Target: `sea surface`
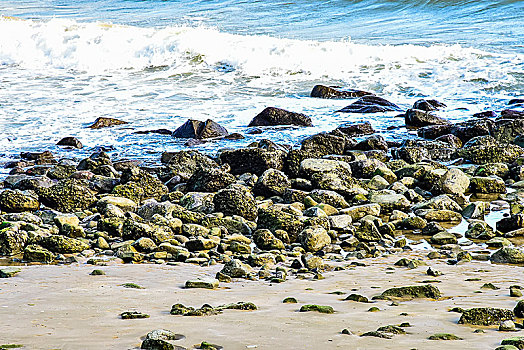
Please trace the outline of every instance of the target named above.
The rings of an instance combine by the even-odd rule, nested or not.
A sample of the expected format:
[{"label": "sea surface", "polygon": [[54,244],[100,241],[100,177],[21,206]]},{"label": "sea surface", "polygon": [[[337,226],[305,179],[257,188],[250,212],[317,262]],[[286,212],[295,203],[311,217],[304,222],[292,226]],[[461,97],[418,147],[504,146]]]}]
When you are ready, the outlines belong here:
[{"label": "sea surface", "polygon": [[[352,100],[323,100],[309,97],[312,86],[320,84],[367,90],[407,108],[420,98],[434,98],[449,105],[439,115],[454,121],[466,120],[476,112],[506,109],[508,100],[524,96],[524,1],[373,0],[221,1],[214,0],[188,1],[89,0],[73,1],[0,1],[0,165],[17,157],[21,152],[50,150],[60,156],[80,159],[102,147],[111,150],[113,156],[143,159],[147,163],[158,161],[161,152],[185,149],[184,142],[168,135],[138,134],[134,132],[164,128],[173,130],[188,119],[212,119],[234,132],[246,134],[245,140],[211,142],[196,148],[212,154],[222,147],[236,147],[264,138],[295,145],[308,135],[332,129],[344,122],[368,121],[388,139],[399,140],[417,135],[403,127],[404,120],[395,113],[363,115],[335,113]],[[272,128],[259,135],[246,135],[248,122],[266,106],[274,106],[311,115],[314,125],[310,128]],[[127,121],[128,125],[98,130],[86,128],[100,116],[117,118]],[[64,136],[77,136],[85,146],[82,150],[63,150],[54,145]]]}]

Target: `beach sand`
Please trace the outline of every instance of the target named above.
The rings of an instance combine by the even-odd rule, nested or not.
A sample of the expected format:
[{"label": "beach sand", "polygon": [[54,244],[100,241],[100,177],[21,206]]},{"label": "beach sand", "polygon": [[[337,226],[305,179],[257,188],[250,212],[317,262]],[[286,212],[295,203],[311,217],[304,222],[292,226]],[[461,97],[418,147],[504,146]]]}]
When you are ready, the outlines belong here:
[{"label": "beach sand", "polygon": [[[183,289],[186,280],[201,277],[213,277],[222,265],[200,267],[188,264],[171,265],[118,265],[99,267],[85,264],[36,266],[26,266],[16,277],[0,280],[0,344],[15,343],[31,349],[132,349],[140,347],[142,337],[152,330],[164,328],[187,336],[173,344],[190,348],[204,340],[231,349],[447,349],[451,347],[463,349],[493,349],[504,339],[521,333],[500,333],[497,326],[489,327],[466,326],[457,324],[460,314],[447,311],[453,307],[495,307],[513,309],[518,298],[509,297],[509,286],[522,283],[522,267],[492,264],[478,261],[448,266],[444,260],[430,260],[427,265],[443,272],[443,276],[433,277],[426,275],[426,265],[412,270],[400,266],[387,271],[400,257],[417,257],[423,254],[413,252],[408,254],[362,260],[367,266],[338,271],[326,272],[323,280],[303,280],[290,276],[286,282],[278,284],[262,281],[236,280],[231,283],[221,283],[218,290]],[[400,302],[398,306],[392,306],[391,300],[363,303],[342,300],[351,293],[357,293],[371,298],[390,287],[420,284],[423,280],[440,280],[435,284],[443,294],[442,300],[419,299]],[[199,308],[204,302],[215,306],[239,301],[254,302],[259,309],[255,311],[226,310],[220,315],[199,317],[174,316],[168,313],[175,302]],[[391,339],[359,336],[381,326],[408,322],[413,326],[405,329],[409,334],[395,336]],[[334,314],[298,311],[303,304],[331,305],[335,310]],[[426,338],[435,333],[452,333],[464,339],[460,341],[431,341]],[[148,319],[123,320],[119,317],[120,313],[134,310],[150,314]],[[494,283],[500,289],[478,292],[483,283]],[[124,288],[121,284],[134,282],[146,289]],[[88,274],[95,268],[103,269],[107,275],[93,276]],[[282,304],[285,297],[295,297],[299,304]],[[343,328],[349,329],[354,335],[340,334]],[[379,307],[379,312],[367,312],[371,306]],[[485,333],[473,333],[478,328],[484,329]],[[472,278],[480,278],[480,281],[465,281]],[[341,290],[343,295],[329,294]]]}]

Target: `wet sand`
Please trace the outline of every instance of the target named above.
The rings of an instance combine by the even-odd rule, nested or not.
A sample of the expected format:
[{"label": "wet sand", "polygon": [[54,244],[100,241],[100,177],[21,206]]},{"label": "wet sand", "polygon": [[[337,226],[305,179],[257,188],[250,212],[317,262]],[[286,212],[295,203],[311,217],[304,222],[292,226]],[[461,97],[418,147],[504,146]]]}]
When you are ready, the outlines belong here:
[{"label": "wet sand", "polygon": [[[205,340],[232,349],[447,349],[451,347],[463,349],[493,349],[504,339],[524,332],[507,333],[499,332],[496,327],[472,327],[457,324],[460,314],[447,311],[456,306],[464,308],[488,306],[513,309],[518,299],[509,296],[509,285],[523,284],[522,267],[492,264],[478,261],[451,266],[443,260],[428,261],[428,265],[443,272],[444,276],[436,277],[427,276],[425,265],[412,270],[402,267],[386,270],[402,257],[416,257],[417,252],[381,258],[360,260],[369,266],[324,273],[324,280],[303,280],[290,276],[285,283],[271,284],[266,281],[236,280],[232,283],[221,283],[219,290],[183,289],[186,280],[201,277],[213,277],[222,265],[202,267],[187,264],[173,265],[119,265],[99,267],[85,264],[38,266],[26,266],[16,277],[0,280],[0,344],[17,343],[29,349],[135,349],[140,347],[142,337],[153,329],[164,328],[183,334],[187,338],[172,343],[189,348]],[[439,301],[423,299],[400,302],[400,306],[392,306],[390,301],[363,303],[342,300],[349,294],[354,292],[371,298],[389,287],[417,284],[425,280],[440,280],[435,284],[441,291],[444,297]],[[197,307],[207,302],[213,306],[239,301],[248,301],[257,304],[258,311],[225,310],[223,314],[203,317],[174,316],[169,314],[172,305],[176,303]],[[358,336],[384,325],[397,324],[408,322],[413,326],[405,329],[409,334],[395,336],[390,340]],[[335,314],[322,314],[314,312],[298,313],[301,305],[310,303],[333,306]],[[465,339],[461,341],[431,341],[426,338],[435,333],[452,333]],[[119,314],[123,312],[134,310],[150,314],[149,319],[121,320]],[[484,283],[494,283],[500,290],[486,290],[476,293]],[[120,286],[128,282],[136,283],[146,289],[131,289]],[[107,275],[95,276],[88,275],[95,267],[104,270]],[[282,304],[284,297],[296,297],[299,304]],[[367,312],[372,305],[380,308],[380,312]],[[343,328],[349,329],[354,335],[340,334]],[[483,328],[486,333],[473,333],[477,328]],[[343,291],[343,295],[329,294],[335,291]],[[471,278],[480,278],[480,281],[464,281]]]}]

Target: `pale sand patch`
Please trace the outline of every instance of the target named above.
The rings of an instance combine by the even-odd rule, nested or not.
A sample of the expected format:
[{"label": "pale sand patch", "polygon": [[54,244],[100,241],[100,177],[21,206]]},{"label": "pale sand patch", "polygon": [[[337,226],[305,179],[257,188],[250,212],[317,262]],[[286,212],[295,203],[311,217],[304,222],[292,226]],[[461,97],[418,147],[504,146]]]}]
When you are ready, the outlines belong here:
[{"label": "pale sand patch", "polygon": [[[444,260],[428,261],[429,265],[445,273],[437,278],[425,275],[426,266],[415,269],[395,268],[394,273],[388,274],[386,269],[402,256],[397,256],[362,260],[370,266],[341,271],[324,273],[325,279],[316,281],[294,279],[293,275],[285,283],[272,285],[268,282],[239,280],[232,283],[221,283],[221,290],[182,289],[185,280],[200,277],[212,277],[222,265],[204,268],[186,264],[176,266],[158,265],[127,265],[100,267],[82,264],[63,266],[28,266],[16,277],[0,280],[0,344],[13,343],[23,344],[29,349],[132,349],[140,346],[142,337],[151,330],[161,328],[184,334],[187,338],[173,343],[190,348],[204,340],[221,345],[226,349],[245,349],[255,345],[260,349],[493,349],[505,338],[523,333],[500,333],[496,327],[484,327],[486,333],[476,334],[472,332],[477,328],[457,324],[460,314],[447,312],[449,308],[456,306],[464,308],[487,306],[513,309],[518,299],[509,297],[509,285],[524,284],[521,267],[486,263],[476,261],[456,266],[448,266]],[[379,301],[368,304],[342,300],[352,291],[370,298],[390,287],[416,284],[421,281],[434,279],[443,281],[435,284],[446,298],[442,300],[417,300],[400,302],[400,306],[392,306],[390,301]],[[169,314],[171,306],[176,303],[197,307],[207,302],[214,306],[239,301],[254,302],[260,310],[254,311],[226,310],[223,314],[204,317],[173,316]],[[410,334],[394,336],[391,340],[358,336],[362,333],[375,330],[381,326],[409,322],[413,327],[404,329]],[[297,312],[301,305],[309,303],[334,306],[336,314],[302,313]],[[426,337],[441,332],[452,333],[466,339],[462,341],[429,341]],[[135,310],[150,314],[150,319],[120,320],[119,313]],[[487,281],[501,288],[497,290],[483,290],[482,294],[475,293]],[[124,288],[120,284],[132,282],[147,288],[141,290]],[[297,298],[299,304],[282,304],[283,298],[291,296]],[[89,276],[94,268],[104,269],[106,276]],[[366,310],[375,305],[382,311],[371,313]],[[339,334],[343,328],[348,328],[354,335]],[[464,279],[477,277],[483,280],[468,282]],[[344,291],[344,295],[328,294],[335,291]]]}]

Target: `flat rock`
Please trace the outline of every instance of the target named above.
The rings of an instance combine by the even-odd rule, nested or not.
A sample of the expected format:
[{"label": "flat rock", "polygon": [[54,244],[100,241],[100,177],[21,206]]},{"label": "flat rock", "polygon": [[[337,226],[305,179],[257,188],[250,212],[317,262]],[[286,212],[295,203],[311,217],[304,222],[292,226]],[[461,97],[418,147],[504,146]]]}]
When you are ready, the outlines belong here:
[{"label": "flat rock", "polygon": [[401,108],[395,104],[377,96],[371,95],[367,95],[360,98],[353,103],[336,112],[353,113],[378,113],[390,111],[401,111]]},{"label": "flat rock", "polygon": [[97,118],[93,124],[89,126],[89,128],[94,129],[96,129],[108,127],[119,125],[127,124],[129,123],[115,118],[100,117],[98,118]]},{"label": "flat rock", "polygon": [[22,269],[21,268],[13,267],[5,267],[0,269],[0,278],[9,278],[14,276],[20,272],[21,272]]},{"label": "flat rock", "polygon": [[197,288],[210,289],[214,289],[218,288],[220,282],[216,279],[198,279],[196,280],[189,280],[185,282],[185,288]]}]

